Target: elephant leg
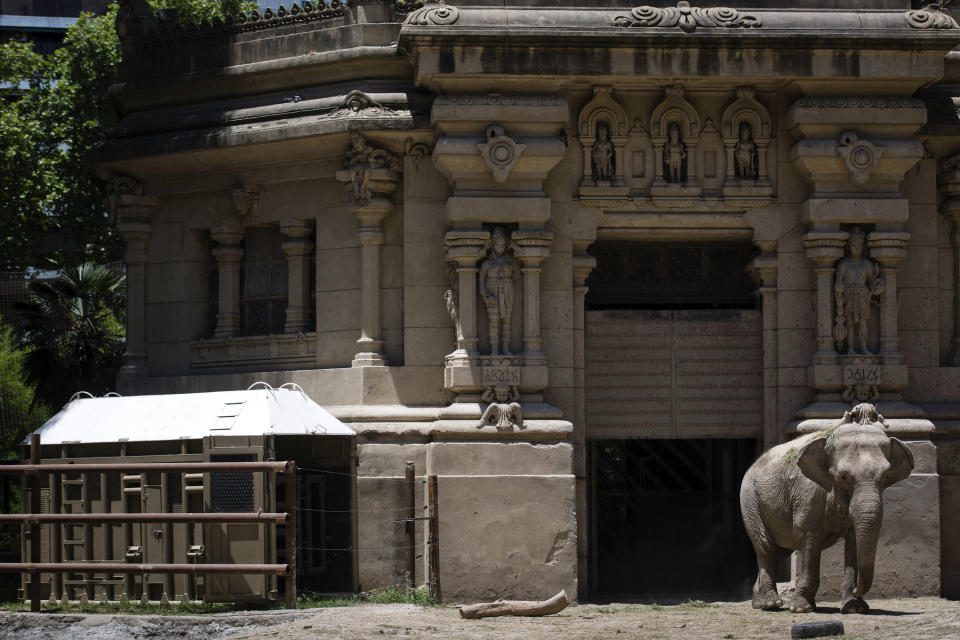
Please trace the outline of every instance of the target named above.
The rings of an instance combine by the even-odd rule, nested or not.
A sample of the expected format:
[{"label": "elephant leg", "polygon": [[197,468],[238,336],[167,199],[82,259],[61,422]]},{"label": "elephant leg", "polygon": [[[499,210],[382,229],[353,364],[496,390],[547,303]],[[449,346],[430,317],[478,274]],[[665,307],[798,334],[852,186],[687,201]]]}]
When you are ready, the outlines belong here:
[{"label": "elephant leg", "polygon": [[857,556],[856,537],[852,527],[846,532],[844,543],[844,576],[842,586],[841,613],[865,613],[869,612],[869,607],[863,599],[855,596],[853,592],[857,581]]},{"label": "elephant leg", "polygon": [[819,536],[808,536],[798,554],[799,574],[796,581],[796,591],[790,603],[790,611],[797,613],[808,613],[814,610],[816,593],[819,587],[820,575],[820,560],[821,552]]},{"label": "elephant leg", "polygon": [[758,576],[753,588],[753,596],[752,605],[754,609],[773,610],[782,607],[783,602],[777,591],[775,578],[777,566],[784,556],[784,552],[775,548],[768,551],[757,550]]}]

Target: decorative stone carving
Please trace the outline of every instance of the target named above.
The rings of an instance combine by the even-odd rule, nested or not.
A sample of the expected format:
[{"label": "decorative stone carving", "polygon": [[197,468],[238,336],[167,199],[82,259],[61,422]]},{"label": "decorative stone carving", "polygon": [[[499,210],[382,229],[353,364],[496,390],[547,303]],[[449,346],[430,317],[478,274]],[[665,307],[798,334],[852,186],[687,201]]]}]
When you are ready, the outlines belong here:
[{"label": "decorative stone carving", "polygon": [[505,129],[500,125],[489,125],[485,133],[487,142],[483,144],[478,144],[477,148],[487,166],[492,172],[495,181],[500,184],[505,183],[527,145],[519,144],[506,135]]},{"label": "decorative stone carving", "polygon": [[904,13],[904,18],[910,27],[920,29],[949,29],[960,28],[960,26],[948,11],[947,7],[951,2],[951,0],[929,0],[921,9],[908,11]]},{"label": "decorative stone carving", "polygon": [[655,150],[656,172],[651,193],[656,196],[684,195],[682,196],[699,195],[700,190],[697,179],[698,173],[694,155],[687,150],[695,147],[700,134],[700,120],[695,108],[684,98],[684,89],[680,84],[665,88],[665,98],[654,110],[651,115],[652,140]]},{"label": "decorative stone carving", "polygon": [[459,18],[459,10],[455,7],[444,4],[443,0],[439,0],[438,2],[429,4],[409,14],[404,23],[406,25],[416,25],[420,26],[437,25],[447,25],[454,24]]},{"label": "decorative stone carving", "polygon": [[762,26],[761,20],[757,17],[729,7],[719,7],[703,8],[691,7],[688,1],[680,0],[675,7],[660,8],[648,6],[642,6],[632,9],[629,16],[619,15],[612,19],[613,26],[622,27],[678,27],[685,32],[692,33],[699,27],[708,28],[758,28]]},{"label": "decorative stone carving", "polygon": [[231,191],[231,201],[233,212],[242,219],[253,218],[259,205],[259,192],[253,189],[249,189],[241,185],[237,185]]},{"label": "decorative stone carving", "polygon": [[519,402],[519,392],[516,386],[512,386],[506,383],[497,383],[485,390],[481,397],[482,401],[490,403],[483,414],[477,428],[483,428],[487,426],[494,425],[499,432],[510,432],[516,429],[524,429],[521,406]]},{"label": "decorative stone carving", "polygon": [[491,234],[491,246],[487,256],[481,263],[479,274],[479,292],[485,304],[489,325],[490,355],[504,354],[512,355],[510,350],[511,334],[511,322],[514,303],[513,268],[511,257],[508,252],[507,235],[505,228],[499,226],[494,228]]},{"label": "decorative stone carving", "polygon": [[612,87],[606,86],[599,86],[594,88],[594,98],[581,110],[578,122],[578,131],[579,139],[584,155],[584,175],[581,184],[581,193],[593,196],[600,195],[626,195],[627,191],[624,176],[625,163],[623,155],[629,127],[629,121],[625,109],[614,99]]},{"label": "decorative stone carving", "polygon": [[858,185],[862,185],[866,183],[886,150],[882,147],[877,146],[866,140],[860,140],[854,131],[846,131],[840,137],[837,152],[843,159],[850,172],[851,180]]},{"label": "decorative stone carving", "polygon": [[431,155],[431,148],[427,143],[421,142],[417,142],[412,138],[406,138],[404,145],[404,154],[409,156],[418,157],[425,157]]},{"label": "decorative stone carving", "polygon": [[833,334],[838,351],[842,351],[845,342],[847,355],[860,354],[871,354],[867,347],[869,322],[872,299],[883,292],[884,284],[880,276],[880,265],[863,256],[865,234],[859,227],[855,227],[850,231],[849,244],[849,256],[844,258],[837,264],[834,291],[836,307],[836,314]]},{"label": "decorative stone carving", "polygon": [[448,267],[450,283],[450,288],[444,292],[443,297],[447,311],[454,323],[457,346],[457,350],[461,350],[465,349],[463,326],[462,326],[459,315],[459,285],[457,271],[455,265],[449,264]]},{"label": "decorative stone carving", "polygon": [[346,95],[340,109],[347,110],[355,114],[365,111],[372,111],[374,115],[393,113],[393,110],[385,107],[367,94],[358,90],[353,90]]},{"label": "decorative stone carving", "polygon": [[767,198],[772,195],[772,187],[767,175],[767,151],[772,137],[772,122],[769,112],[756,98],[756,90],[752,87],[738,87],[737,97],[724,111],[721,122],[721,127],[726,153],[727,168],[723,194],[728,197]]},{"label": "decorative stone carving", "polygon": [[383,149],[377,149],[372,146],[358,133],[352,133],[350,138],[352,147],[345,153],[345,165],[349,173],[349,180],[351,184],[351,199],[354,207],[362,207],[370,204],[372,193],[370,186],[373,169],[387,169],[391,171],[400,171],[400,164],[397,158]]},{"label": "decorative stone carving", "polygon": [[129,176],[117,173],[111,176],[108,180],[105,189],[105,193],[104,204],[110,214],[113,221],[117,220],[116,208],[124,196],[133,196],[138,197],[143,196],[144,191],[142,184],[137,180]]}]

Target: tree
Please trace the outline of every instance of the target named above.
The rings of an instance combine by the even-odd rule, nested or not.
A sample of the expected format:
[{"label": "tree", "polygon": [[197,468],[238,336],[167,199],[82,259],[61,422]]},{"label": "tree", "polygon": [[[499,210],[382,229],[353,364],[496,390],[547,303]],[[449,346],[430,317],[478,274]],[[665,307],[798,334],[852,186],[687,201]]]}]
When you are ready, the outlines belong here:
[{"label": "tree", "polygon": [[28,351],[23,362],[27,382],[35,386],[35,399],[57,409],[63,406],[76,391],[85,390],[99,396],[113,389],[117,373],[123,362],[123,308],[125,296],[125,276],[100,265],[84,263],[64,270],[55,280],[34,280],[29,285],[30,301],[17,305],[21,320],[18,331]]},{"label": "tree", "polygon": [[[46,58],[33,51],[30,44],[13,42],[0,45],[0,227],[0,270],[23,269],[29,267],[53,268],[90,261],[105,263],[121,259],[122,241],[112,230],[103,204],[104,184],[83,161],[84,154],[100,140],[99,128],[117,120],[109,100],[108,89],[115,80],[120,57],[119,43],[114,27],[118,5],[114,2],[103,16],[84,14],[69,28],[62,47]],[[255,3],[238,0],[153,0],[151,6],[176,9],[181,22],[195,23],[249,10]]]},{"label": "tree", "polygon": [[22,350],[9,326],[0,323],[0,458],[5,458],[15,452],[16,446],[28,434],[40,426],[49,418],[50,412],[44,402],[34,402],[34,388],[25,381],[24,362],[27,354]]}]

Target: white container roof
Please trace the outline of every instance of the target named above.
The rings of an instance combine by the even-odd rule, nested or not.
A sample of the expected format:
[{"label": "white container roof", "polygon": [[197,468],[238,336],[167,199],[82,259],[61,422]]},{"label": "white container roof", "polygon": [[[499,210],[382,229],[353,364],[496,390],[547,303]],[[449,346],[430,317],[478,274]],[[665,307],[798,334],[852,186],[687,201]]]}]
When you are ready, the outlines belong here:
[{"label": "white container roof", "polygon": [[245,436],[270,434],[281,435],[352,436],[356,433],[298,389],[275,388],[256,388],[242,391],[90,398],[75,398],[38,430],[43,444],[116,442],[121,441],[154,441],[201,438],[211,435]]}]

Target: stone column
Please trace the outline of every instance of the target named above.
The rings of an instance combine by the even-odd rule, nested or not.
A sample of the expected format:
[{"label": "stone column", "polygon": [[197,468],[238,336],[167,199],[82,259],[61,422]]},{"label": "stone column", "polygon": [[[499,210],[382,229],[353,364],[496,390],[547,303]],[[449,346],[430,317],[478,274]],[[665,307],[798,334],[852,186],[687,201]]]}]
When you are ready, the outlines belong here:
[{"label": "stone column", "polygon": [[768,245],[761,245],[762,254],[753,259],[751,267],[756,274],[760,285],[758,290],[762,301],[763,345],[763,398],[764,416],[763,445],[766,450],[782,441],[778,415],[778,346],[777,323],[778,306],[777,283],[777,259],[775,242]]},{"label": "stone column", "polygon": [[484,254],[490,235],[487,231],[478,230],[454,231],[447,232],[445,239],[448,261],[455,266],[457,276],[457,317],[460,324],[460,333],[463,337],[458,343],[457,348],[449,357],[452,361],[466,363],[470,356],[478,355],[477,316],[477,292],[478,262]]},{"label": "stone column", "polygon": [[952,340],[952,349],[948,359],[949,366],[960,366],[960,216],[952,217],[952,223],[951,242],[953,249],[954,285],[954,328]]},{"label": "stone column", "polygon": [[284,329],[284,333],[296,333],[308,331],[310,327],[310,312],[309,303],[310,299],[309,282],[310,256],[314,245],[309,239],[312,230],[306,220],[283,220],[280,226],[281,231],[288,239],[283,242],[281,246],[287,257],[288,265],[288,302]]},{"label": "stone column", "polygon": [[[126,344],[123,367],[119,371],[117,385],[119,390],[128,390],[133,380],[147,376],[146,357],[145,306],[146,302],[146,269],[148,242],[151,231],[151,214],[157,203],[157,198],[142,196],[142,190],[138,183],[133,191],[122,189],[109,195],[107,206],[111,211],[118,231],[126,241],[125,261],[127,272],[127,311]],[[116,181],[112,181],[108,189],[113,191]]]},{"label": "stone column", "polygon": [[553,235],[551,231],[539,230],[519,230],[513,232],[512,238],[516,246],[514,254],[522,263],[524,306],[523,327],[523,355],[525,365],[543,365],[547,362],[541,350],[540,313],[540,274],[542,270],[542,262],[548,257]]},{"label": "stone column", "polygon": [[898,316],[899,308],[897,286],[897,266],[906,255],[906,249],[909,243],[910,234],[902,231],[875,231],[868,234],[867,243],[870,249],[869,257],[879,263],[884,287],[880,300],[880,353],[884,365],[896,365],[903,364],[903,356],[899,351]]},{"label": "stone column", "polygon": [[814,263],[817,276],[816,308],[817,312],[817,331],[816,336],[817,348],[814,360],[815,364],[832,364],[836,361],[837,355],[834,345],[833,330],[834,319],[833,282],[836,262],[843,257],[848,236],[848,232],[830,231],[812,231],[803,236],[807,257]]},{"label": "stone column", "polygon": [[218,308],[214,338],[222,338],[240,335],[240,276],[241,262],[244,252],[240,245],[244,236],[244,228],[239,225],[222,225],[211,229],[211,238],[219,245],[212,250],[218,265],[219,289]]},{"label": "stone column", "polygon": [[586,561],[589,548],[589,520],[587,516],[587,478],[585,423],[585,297],[588,291],[586,283],[588,277],[596,265],[596,259],[585,253],[576,253],[573,257],[573,350],[575,402],[575,414],[573,422],[574,469],[577,511],[581,516],[577,520],[578,561],[579,591],[585,594],[589,592],[589,587],[586,583],[588,576]]}]

